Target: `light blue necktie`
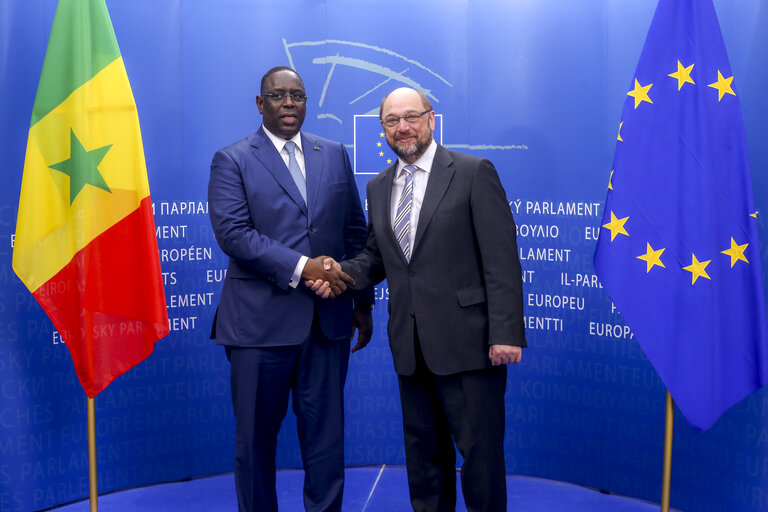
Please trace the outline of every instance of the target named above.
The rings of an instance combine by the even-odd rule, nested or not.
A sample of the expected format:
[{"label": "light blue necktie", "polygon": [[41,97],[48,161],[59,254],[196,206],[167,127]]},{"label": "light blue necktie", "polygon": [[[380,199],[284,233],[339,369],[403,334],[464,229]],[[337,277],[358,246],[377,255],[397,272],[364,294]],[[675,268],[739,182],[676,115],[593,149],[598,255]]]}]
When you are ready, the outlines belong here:
[{"label": "light blue necktie", "polygon": [[289,162],[288,169],[296,184],[300,193],[306,205],[306,181],[304,176],[302,173],[295,155],[296,144],[292,141],[287,141],[284,146],[289,154]]},{"label": "light blue necktie", "polygon": [[396,214],[394,222],[394,231],[398,242],[402,250],[406,260],[410,262],[411,250],[411,213],[413,198],[413,174],[417,168],[412,165],[407,165],[402,169],[405,173],[405,185],[397,205]]}]

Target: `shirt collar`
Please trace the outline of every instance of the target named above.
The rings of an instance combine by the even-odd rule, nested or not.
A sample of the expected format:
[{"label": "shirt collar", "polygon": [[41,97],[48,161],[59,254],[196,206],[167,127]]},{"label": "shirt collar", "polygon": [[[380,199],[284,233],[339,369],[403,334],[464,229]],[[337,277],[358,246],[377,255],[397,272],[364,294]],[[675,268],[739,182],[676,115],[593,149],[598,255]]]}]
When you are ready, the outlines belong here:
[{"label": "shirt collar", "polygon": [[[283,149],[287,140],[277,136],[271,132],[262,124],[262,127],[265,133],[277,150],[278,152],[282,152]],[[294,142],[299,150],[303,153],[301,141],[301,133],[299,130],[290,140]]]},{"label": "shirt collar", "polygon": [[[419,159],[412,164],[411,164],[428,173],[431,173],[431,170],[437,147],[436,141],[433,139],[428,147]],[[398,158],[398,171],[395,176],[400,176],[404,167],[407,165],[402,159]]]}]

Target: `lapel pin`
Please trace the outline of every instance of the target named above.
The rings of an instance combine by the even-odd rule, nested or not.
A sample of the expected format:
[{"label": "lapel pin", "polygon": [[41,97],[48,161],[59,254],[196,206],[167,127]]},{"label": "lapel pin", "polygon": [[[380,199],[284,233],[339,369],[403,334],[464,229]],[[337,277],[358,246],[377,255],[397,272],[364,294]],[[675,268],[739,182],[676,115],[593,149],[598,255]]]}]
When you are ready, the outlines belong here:
[{"label": "lapel pin", "polygon": [[315,147],[313,149],[318,151],[321,149],[317,146],[313,146]]}]

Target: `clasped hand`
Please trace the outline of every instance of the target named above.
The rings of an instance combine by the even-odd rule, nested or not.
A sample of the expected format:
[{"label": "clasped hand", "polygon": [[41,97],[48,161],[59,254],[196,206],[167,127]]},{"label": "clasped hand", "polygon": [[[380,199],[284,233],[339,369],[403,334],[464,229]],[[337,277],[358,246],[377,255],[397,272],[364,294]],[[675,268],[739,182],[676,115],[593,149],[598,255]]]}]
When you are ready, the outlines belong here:
[{"label": "clasped hand", "polygon": [[331,257],[324,256],[320,256],[314,259],[318,260],[323,271],[327,274],[337,275],[341,276],[343,288],[339,291],[334,286],[334,282],[325,275],[320,277],[313,278],[302,275],[305,279],[305,284],[319,296],[325,299],[335,297],[346,290],[346,284],[354,285],[354,280],[347,274],[341,270],[341,265]]},{"label": "clasped hand", "polygon": [[333,298],[345,292],[348,285],[354,285],[355,282],[353,278],[341,270],[341,266],[334,259],[327,256],[318,256],[307,261],[301,276],[305,281],[306,286],[310,287],[319,296],[323,298]]},{"label": "clasped hand", "polygon": [[[319,261],[323,274],[320,278],[313,279],[305,275],[305,284],[319,296],[325,299],[335,297],[346,290],[347,284],[354,285],[354,279],[341,270],[341,265],[332,258],[322,256],[309,261]],[[365,347],[370,341],[373,330],[372,316],[370,308],[358,308],[357,303],[354,310],[353,331],[350,339],[354,338],[354,330],[358,331],[358,342],[351,350],[355,352]],[[336,276],[340,281],[332,281]]]}]

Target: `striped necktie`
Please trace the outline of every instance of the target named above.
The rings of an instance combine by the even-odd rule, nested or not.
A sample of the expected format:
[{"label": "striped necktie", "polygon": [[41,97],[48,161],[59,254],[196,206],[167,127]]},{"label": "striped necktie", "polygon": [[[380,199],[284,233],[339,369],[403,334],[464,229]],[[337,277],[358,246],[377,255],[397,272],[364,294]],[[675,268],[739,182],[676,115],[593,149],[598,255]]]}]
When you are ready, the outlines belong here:
[{"label": "striped necktie", "polygon": [[292,141],[287,141],[284,146],[289,154],[289,163],[288,167],[290,173],[293,178],[304,201],[306,204],[306,181],[302,173],[295,155],[296,144]]},{"label": "striped necktie", "polygon": [[394,224],[394,231],[398,242],[402,250],[406,260],[410,262],[411,250],[411,211],[413,200],[413,174],[417,168],[412,165],[407,165],[402,169],[405,173],[405,185],[398,202]]}]

